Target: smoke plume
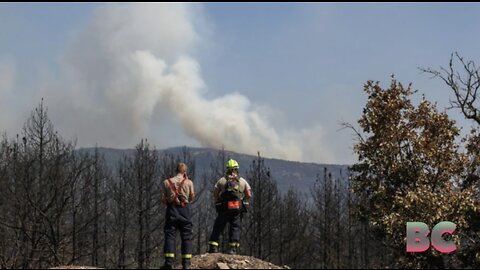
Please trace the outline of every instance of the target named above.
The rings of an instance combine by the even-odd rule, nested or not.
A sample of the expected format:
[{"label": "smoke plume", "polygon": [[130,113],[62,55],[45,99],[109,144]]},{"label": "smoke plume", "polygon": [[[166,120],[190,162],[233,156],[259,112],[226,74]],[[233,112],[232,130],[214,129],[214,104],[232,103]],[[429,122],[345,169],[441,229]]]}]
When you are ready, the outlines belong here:
[{"label": "smoke plume", "polygon": [[46,101],[55,124],[60,131],[68,136],[77,136],[79,146],[91,146],[97,143],[101,146],[129,148],[145,136],[153,143],[160,147],[188,144],[194,142],[202,146],[217,148],[224,146],[228,150],[255,155],[259,150],[263,156],[293,160],[330,162],[326,147],[322,143],[323,129],[318,125],[300,130],[274,127],[269,120],[248,98],[237,92],[208,100],[205,94],[208,89],[202,80],[200,66],[192,56],[195,49],[201,41],[199,27],[204,27],[201,8],[185,4],[108,4],[96,10],[89,23],[75,35],[60,60],[60,74],[42,93]]}]

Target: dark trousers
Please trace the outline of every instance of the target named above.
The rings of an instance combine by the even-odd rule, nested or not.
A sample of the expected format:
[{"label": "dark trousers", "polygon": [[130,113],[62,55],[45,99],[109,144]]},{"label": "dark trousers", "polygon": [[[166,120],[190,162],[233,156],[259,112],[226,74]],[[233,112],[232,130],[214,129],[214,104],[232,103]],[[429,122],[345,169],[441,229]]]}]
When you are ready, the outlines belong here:
[{"label": "dark trousers", "polygon": [[165,240],[164,251],[166,260],[166,264],[170,264],[174,262],[176,248],[175,247],[175,242],[177,230],[179,230],[182,242],[182,258],[189,260],[192,256],[192,247],[193,229],[193,225],[191,221],[190,208],[188,204],[183,207],[176,205],[168,205],[167,208],[166,213],[164,230],[165,236]]},{"label": "dark trousers", "polygon": [[218,215],[215,221],[212,233],[210,237],[210,243],[214,245],[218,245],[219,240],[220,236],[223,232],[226,225],[228,223],[230,224],[229,239],[230,246],[239,246],[241,230],[241,214],[239,211],[235,211],[223,210],[224,211],[219,211]]}]

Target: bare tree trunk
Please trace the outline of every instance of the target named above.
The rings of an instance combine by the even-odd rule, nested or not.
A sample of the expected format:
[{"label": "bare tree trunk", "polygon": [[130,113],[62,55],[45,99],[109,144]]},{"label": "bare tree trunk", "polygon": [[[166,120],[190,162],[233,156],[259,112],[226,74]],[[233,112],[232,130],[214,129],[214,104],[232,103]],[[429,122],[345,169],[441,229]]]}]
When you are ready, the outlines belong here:
[{"label": "bare tree trunk", "polygon": [[98,254],[99,246],[98,242],[99,238],[99,209],[98,205],[99,201],[99,159],[98,149],[96,146],[94,156],[94,184],[94,197],[93,201],[94,203],[94,211],[93,215],[94,215],[93,219],[94,219],[92,239],[93,246],[92,257],[92,265],[98,266]]},{"label": "bare tree trunk", "polygon": [[323,221],[324,219],[323,244],[324,248],[323,249],[323,260],[322,264],[323,264],[322,268],[324,269],[329,268],[327,265],[327,238],[328,230],[327,226],[328,222],[327,207],[328,209],[329,205],[327,205],[327,169],[325,166],[324,171],[324,214]]},{"label": "bare tree trunk", "polygon": [[341,236],[341,227],[342,225],[340,219],[341,198],[340,197],[340,178],[335,179],[335,194],[337,207],[336,208],[336,227],[337,235],[335,244],[336,248],[336,267],[337,269],[341,268],[340,265],[340,243],[342,239]]}]

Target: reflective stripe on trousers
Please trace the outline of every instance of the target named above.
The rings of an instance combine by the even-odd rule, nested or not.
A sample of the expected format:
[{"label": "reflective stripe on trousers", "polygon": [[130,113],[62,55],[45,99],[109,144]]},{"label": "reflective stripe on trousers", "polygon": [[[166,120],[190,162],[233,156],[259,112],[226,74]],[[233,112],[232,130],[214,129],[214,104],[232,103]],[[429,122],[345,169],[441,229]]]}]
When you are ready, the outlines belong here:
[{"label": "reflective stripe on trousers", "polygon": [[165,257],[168,254],[175,254],[175,242],[177,230],[180,231],[180,235],[182,242],[182,253],[183,255],[191,258],[192,250],[193,225],[191,221],[190,208],[188,204],[184,207],[172,204],[167,206],[165,221],[164,231],[165,235],[165,242],[164,249]]},{"label": "reflective stripe on trousers", "polygon": [[213,230],[209,240],[211,244],[212,242],[218,244],[220,236],[223,232],[226,225],[228,223],[230,224],[229,239],[229,243],[239,243],[241,234],[241,214],[237,211],[233,211],[225,210],[219,212],[214,224]]}]

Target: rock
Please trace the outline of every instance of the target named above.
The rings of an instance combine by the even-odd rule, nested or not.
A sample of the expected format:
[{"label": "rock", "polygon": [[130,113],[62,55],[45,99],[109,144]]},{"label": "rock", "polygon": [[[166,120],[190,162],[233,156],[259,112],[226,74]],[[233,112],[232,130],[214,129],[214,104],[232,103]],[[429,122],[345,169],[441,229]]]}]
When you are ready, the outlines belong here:
[{"label": "rock", "polygon": [[232,255],[220,253],[216,253],[214,254],[207,254],[197,255],[192,258],[192,269],[291,269],[286,266],[278,266],[268,262],[263,261],[253,257],[248,256],[236,255]]},{"label": "rock", "polygon": [[102,269],[100,268],[89,266],[80,266],[70,265],[68,266],[61,266],[50,268],[48,269]]},{"label": "rock", "polygon": [[230,269],[230,267],[225,263],[217,263],[218,269]]}]

